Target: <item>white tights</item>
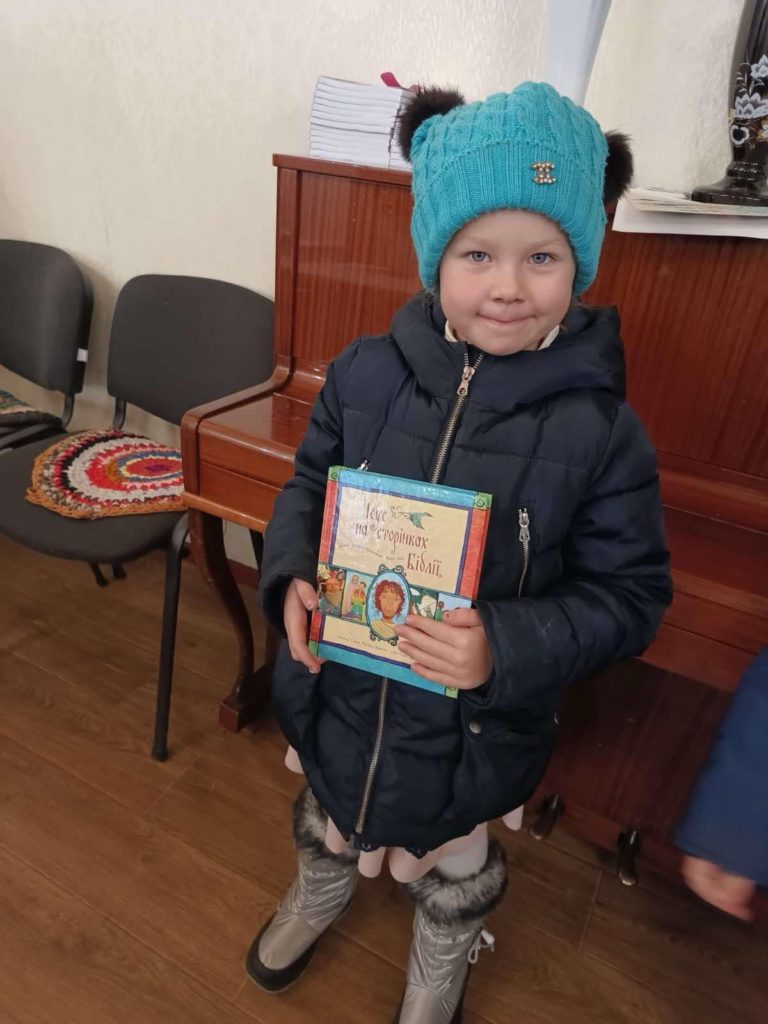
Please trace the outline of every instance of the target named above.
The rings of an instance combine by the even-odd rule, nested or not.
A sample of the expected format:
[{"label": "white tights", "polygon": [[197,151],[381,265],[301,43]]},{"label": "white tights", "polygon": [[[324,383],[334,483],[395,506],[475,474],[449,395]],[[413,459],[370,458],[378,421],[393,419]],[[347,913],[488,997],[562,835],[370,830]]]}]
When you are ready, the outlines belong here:
[{"label": "white tights", "polygon": [[446,878],[458,879],[473,875],[480,871],[486,864],[488,853],[488,832],[486,828],[478,831],[477,840],[469,847],[456,853],[443,856],[436,864],[437,871]]}]

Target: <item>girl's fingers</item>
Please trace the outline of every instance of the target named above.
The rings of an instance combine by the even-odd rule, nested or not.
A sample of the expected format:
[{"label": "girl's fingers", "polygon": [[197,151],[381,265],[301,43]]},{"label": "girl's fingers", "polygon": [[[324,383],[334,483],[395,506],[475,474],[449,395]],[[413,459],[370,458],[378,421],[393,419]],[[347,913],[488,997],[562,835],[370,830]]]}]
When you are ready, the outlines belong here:
[{"label": "girl's fingers", "polygon": [[429,654],[449,659],[453,648],[443,640],[436,638],[425,632],[410,627],[405,624],[396,628],[397,634],[401,642],[407,643],[413,652]]},{"label": "girl's fingers", "polygon": [[445,675],[452,674],[456,671],[456,666],[449,659],[431,654],[427,652],[411,649],[410,645],[401,645],[402,650],[412,661],[431,671]]},{"label": "girl's fingers", "polygon": [[444,621],[455,627],[482,627],[483,623],[479,612],[474,608],[457,608],[444,613]]},{"label": "girl's fingers", "polygon": [[312,674],[317,674],[325,660],[317,658],[309,649],[305,639],[288,634],[288,640],[290,652],[293,660],[297,661],[304,665]]},{"label": "girl's fingers", "polygon": [[324,662],[312,654],[307,645],[308,630],[309,626],[306,603],[308,596],[302,592],[298,584],[302,584],[314,594],[310,585],[294,579],[287,592],[284,605],[284,623],[290,651],[292,658],[305,666],[311,673],[316,674]]},{"label": "girl's fingers", "polygon": [[290,645],[290,649],[293,660],[297,661],[304,665],[311,674],[317,674],[324,662],[313,655],[305,643],[300,643],[294,646]]},{"label": "girl's fingers", "polygon": [[423,616],[418,616],[411,614],[407,618],[404,626],[398,627],[398,631],[403,628],[415,630],[422,634],[452,646],[458,641],[459,628],[444,622],[439,622]]},{"label": "girl's fingers", "polygon": [[304,607],[310,611],[315,609],[318,603],[316,590],[312,585],[303,580],[294,579],[291,584]]},{"label": "girl's fingers", "polygon": [[464,681],[458,679],[448,673],[435,671],[419,663],[415,663],[410,666],[415,673],[423,678],[441,685],[448,687],[460,689],[468,689],[472,687]]}]

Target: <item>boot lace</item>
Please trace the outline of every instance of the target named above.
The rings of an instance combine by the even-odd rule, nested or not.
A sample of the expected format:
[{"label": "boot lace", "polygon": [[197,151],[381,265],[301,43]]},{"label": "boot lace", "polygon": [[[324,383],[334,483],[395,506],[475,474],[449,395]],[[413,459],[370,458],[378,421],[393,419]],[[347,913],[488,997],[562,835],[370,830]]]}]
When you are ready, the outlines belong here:
[{"label": "boot lace", "polygon": [[467,956],[469,963],[474,965],[477,961],[481,951],[488,949],[492,952],[495,950],[495,937],[483,927],[476,933],[469,950]]}]

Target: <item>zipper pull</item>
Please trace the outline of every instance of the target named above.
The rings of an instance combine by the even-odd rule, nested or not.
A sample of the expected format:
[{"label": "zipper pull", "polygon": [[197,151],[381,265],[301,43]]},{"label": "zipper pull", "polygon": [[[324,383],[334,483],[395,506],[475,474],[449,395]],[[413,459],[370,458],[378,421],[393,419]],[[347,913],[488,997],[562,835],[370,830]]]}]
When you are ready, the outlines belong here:
[{"label": "zipper pull", "polygon": [[358,471],[367,471],[369,464],[369,459],[364,459],[358,467],[357,466]]},{"label": "zipper pull", "polygon": [[462,371],[462,376],[456,393],[460,397],[466,397],[469,389],[469,384],[475,372],[475,367],[467,365],[465,365]]},{"label": "zipper pull", "polygon": [[519,534],[519,538],[520,542],[526,545],[530,542],[530,531],[529,527],[530,523],[528,509],[522,508],[518,510]]}]

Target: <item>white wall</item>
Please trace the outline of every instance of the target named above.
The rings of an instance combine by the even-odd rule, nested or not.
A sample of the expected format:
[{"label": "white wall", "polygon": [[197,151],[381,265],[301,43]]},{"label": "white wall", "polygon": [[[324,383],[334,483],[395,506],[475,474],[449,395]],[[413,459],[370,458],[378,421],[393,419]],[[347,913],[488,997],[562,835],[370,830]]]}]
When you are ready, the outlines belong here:
[{"label": "white wall", "polygon": [[727,129],[731,63],[736,33],[745,0],[613,0],[591,77],[586,104],[605,128],[624,128],[634,139],[636,183],[685,190],[720,179],[730,158]]},{"label": "white wall", "polygon": [[[508,87],[510,81],[535,76],[543,61],[544,23],[541,4],[392,0],[384,4],[367,0],[217,0],[4,0],[0,4],[0,236],[42,241],[69,250],[95,283],[96,310],[85,394],[78,401],[75,427],[108,424],[110,413],[103,391],[108,330],[117,290],[133,275],[144,272],[179,272],[222,278],[273,294],[275,173],[271,163],[272,152],[307,153],[309,106],[318,73],[372,82],[382,70],[391,70],[406,80],[458,83],[473,97]],[[162,439],[174,437],[166,426],[134,413],[127,424]],[[0,370],[0,387],[11,387],[51,408],[48,397]],[[246,560],[249,551],[240,538],[235,555]]]},{"label": "white wall", "polygon": [[[117,291],[133,274],[171,272],[217,277],[273,294],[275,152],[306,154],[309,110],[315,78],[321,73],[370,82],[389,69],[406,85],[414,81],[459,85],[470,100],[544,74],[547,6],[542,0],[324,0],[9,0],[0,0],[0,236],[46,242],[70,251],[94,283],[96,304],[86,391],[79,400],[75,427],[108,425],[111,409],[103,391],[108,330]],[[724,127],[727,72],[741,0],[613,0],[587,103],[607,127],[624,126],[634,137],[640,181],[684,187],[719,176],[727,153]],[[51,409],[50,399],[0,369],[0,383]],[[164,440],[175,432],[136,413],[127,424]],[[232,550],[246,560],[242,537]]]}]

